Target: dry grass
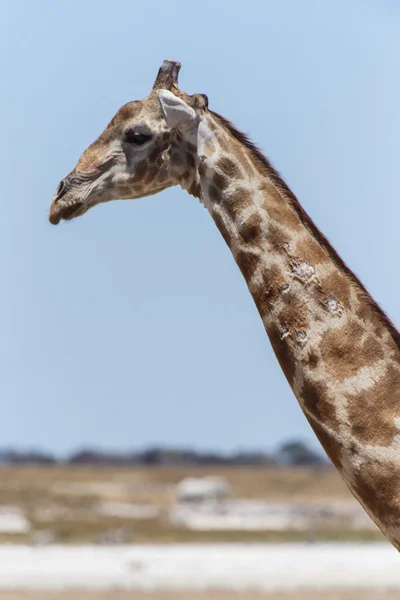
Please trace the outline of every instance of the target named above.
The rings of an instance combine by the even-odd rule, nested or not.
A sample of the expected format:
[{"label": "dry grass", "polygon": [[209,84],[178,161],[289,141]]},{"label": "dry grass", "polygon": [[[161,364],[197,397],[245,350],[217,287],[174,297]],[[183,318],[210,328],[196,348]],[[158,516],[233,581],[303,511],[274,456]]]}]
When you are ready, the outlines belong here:
[{"label": "dry grass", "polygon": [[[282,469],[267,467],[184,468],[180,467],[127,468],[72,466],[25,467],[15,466],[0,466],[0,506],[20,506],[29,519],[35,531],[44,529],[57,531],[57,541],[61,543],[79,543],[92,542],[105,533],[122,527],[128,532],[132,531],[132,540],[137,543],[202,542],[263,542],[297,540],[304,539],[304,534],[293,531],[277,532],[259,531],[249,532],[241,531],[195,532],[171,525],[167,518],[167,511],[175,501],[175,485],[187,476],[221,475],[228,480],[232,488],[233,496],[267,500],[273,502],[309,502],[340,499],[354,501],[338,474],[331,468]],[[136,520],[124,518],[106,517],[96,514],[96,506],[102,501],[152,504],[160,509],[160,517],[152,520]],[[357,539],[381,539],[380,534],[373,531],[359,532],[343,531],[336,527],[312,532],[314,540]],[[27,542],[27,536],[11,536],[12,541]],[[54,511],[49,516],[43,517],[43,509]],[[10,536],[0,535],[0,541],[10,541]]]},{"label": "dry grass", "polygon": [[[173,486],[185,477],[196,476],[220,475],[226,478],[232,487],[234,496],[281,501],[285,500],[298,501],[344,498],[349,498],[350,494],[337,472],[330,468],[314,468],[283,469],[267,467],[219,467],[215,468],[195,467],[118,468],[104,467],[88,467],[64,466],[34,467],[0,466],[0,504],[20,499],[22,495],[25,501],[34,500],[39,496],[44,497],[56,493],[72,495],[78,484],[90,490],[90,484],[109,484],[109,492],[104,488],[104,494],[116,500],[130,499],[135,502],[147,498],[162,504],[169,503],[173,494]],[[72,484],[70,494],[67,487]]]}]

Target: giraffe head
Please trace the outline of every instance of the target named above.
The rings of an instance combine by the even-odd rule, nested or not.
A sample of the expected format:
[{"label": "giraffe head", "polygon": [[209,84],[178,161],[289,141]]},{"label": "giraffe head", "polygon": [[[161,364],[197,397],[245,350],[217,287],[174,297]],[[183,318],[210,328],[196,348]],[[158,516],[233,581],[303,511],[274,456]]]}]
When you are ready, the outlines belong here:
[{"label": "giraffe head", "polygon": [[164,61],[149,96],[143,100],[128,103],[120,109],[100,136],[84,152],[73,170],[59,185],[51,204],[49,219],[52,224],[58,224],[62,219],[67,220],[82,215],[95,205],[117,199],[135,199],[157,193],[168,187],[179,184],[189,190],[195,183],[195,160],[199,125],[208,105],[207,98],[200,94],[190,96],[180,91],[177,84],[180,62]]}]

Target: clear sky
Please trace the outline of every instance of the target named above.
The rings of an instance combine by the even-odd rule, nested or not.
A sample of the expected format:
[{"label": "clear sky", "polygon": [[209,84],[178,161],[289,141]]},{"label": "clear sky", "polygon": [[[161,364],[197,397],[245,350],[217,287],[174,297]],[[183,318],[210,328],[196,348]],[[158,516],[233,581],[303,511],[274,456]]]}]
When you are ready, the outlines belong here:
[{"label": "clear sky", "polygon": [[117,202],[97,207],[77,221],[53,227],[47,221],[48,208],[58,182],[74,167],[82,151],[94,140],[122,104],[146,96],[164,58],[182,61],[180,85],[187,93],[207,93],[211,108],[231,119],[260,145],[297,195],[308,212],[391,317],[400,325],[399,237],[400,87],[400,9],[397,0],[224,0],[135,2],[131,0],[6,0],[0,3],[0,55],[1,71],[0,118],[1,143],[0,250],[2,292],[0,296],[0,445],[39,446],[62,453],[85,443],[115,449],[162,443],[218,449],[250,448],[273,449],[281,440],[296,436],[317,444],[280,370],[244,280],[206,210],[178,187],[136,202]]}]

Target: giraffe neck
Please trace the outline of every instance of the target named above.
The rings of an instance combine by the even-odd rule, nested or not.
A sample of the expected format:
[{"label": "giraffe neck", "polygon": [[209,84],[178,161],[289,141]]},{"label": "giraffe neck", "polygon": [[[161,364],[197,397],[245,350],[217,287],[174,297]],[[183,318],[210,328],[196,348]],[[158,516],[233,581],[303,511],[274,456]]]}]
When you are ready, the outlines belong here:
[{"label": "giraffe neck", "polygon": [[184,187],[199,197],[207,208],[229,247],[248,285],[281,367],[304,413],[325,450],[355,496],[396,547],[400,547],[400,338],[393,326],[300,207],[292,194],[256,149],[221,117],[211,113],[201,125],[198,137],[195,176],[184,183]]}]

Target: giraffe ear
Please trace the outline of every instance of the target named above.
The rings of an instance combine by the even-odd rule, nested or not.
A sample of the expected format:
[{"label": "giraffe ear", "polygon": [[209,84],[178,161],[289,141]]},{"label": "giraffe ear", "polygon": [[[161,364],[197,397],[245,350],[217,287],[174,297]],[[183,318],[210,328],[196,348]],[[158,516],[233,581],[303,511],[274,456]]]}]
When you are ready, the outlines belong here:
[{"label": "giraffe ear", "polygon": [[196,118],[196,114],[193,108],[192,108],[182,100],[169,91],[164,89],[158,90],[158,95],[165,118],[168,126],[172,128],[179,126],[185,123],[190,123]]}]

